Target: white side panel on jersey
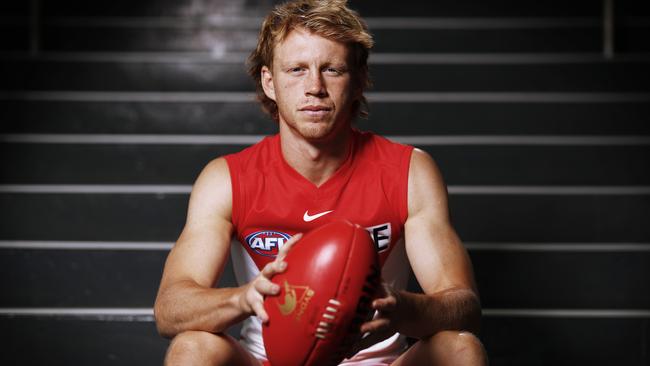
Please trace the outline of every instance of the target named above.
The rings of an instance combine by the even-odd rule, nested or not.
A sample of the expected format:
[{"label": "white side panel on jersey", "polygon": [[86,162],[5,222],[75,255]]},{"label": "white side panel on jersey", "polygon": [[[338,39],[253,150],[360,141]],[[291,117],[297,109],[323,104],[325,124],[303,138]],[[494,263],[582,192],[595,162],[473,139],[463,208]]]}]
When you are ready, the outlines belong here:
[{"label": "white side panel on jersey", "polygon": [[231,241],[231,256],[234,272],[238,286],[242,286],[252,280],[260,273],[252,258],[244,248],[242,244],[237,241]]},{"label": "white side panel on jersey", "polygon": [[[233,269],[236,279],[238,285],[241,286],[253,280],[260,272],[248,252],[244,249],[243,245],[237,241],[231,242],[231,257],[233,265]],[[261,321],[255,316],[251,316],[244,320],[240,335],[240,343],[255,357],[259,359],[266,359],[266,356],[263,342]]]}]

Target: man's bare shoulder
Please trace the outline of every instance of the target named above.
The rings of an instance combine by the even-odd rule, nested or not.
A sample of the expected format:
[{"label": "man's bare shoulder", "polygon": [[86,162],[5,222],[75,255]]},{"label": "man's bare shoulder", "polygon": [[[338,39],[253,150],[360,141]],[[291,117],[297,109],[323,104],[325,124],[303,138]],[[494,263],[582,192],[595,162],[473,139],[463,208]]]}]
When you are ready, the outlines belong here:
[{"label": "man's bare shoulder", "polygon": [[197,177],[197,182],[202,179],[206,180],[210,180],[229,179],[229,170],[227,161],[225,157],[218,157],[208,162],[203,168],[198,178]]},{"label": "man's bare shoulder", "polygon": [[446,211],[447,197],[447,189],[441,172],[435,160],[425,151],[415,148],[412,153],[411,157],[409,173],[408,193],[409,211],[410,214],[416,213],[425,208],[435,208],[439,210]]},{"label": "man's bare shoulder", "polygon": [[230,186],[230,173],[227,161],[223,156],[209,161],[204,167],[194,183],[193,192],[199,190],[202,192],[215,192],[213,191],[231,187]]},{"label": "man's bare shoulder", "polygon": [[414,170],[417,174],[428,173],[436,175],[440,174],[437,163],[435,161],[427,152],[422,150],[418,148],[414,148],[411,155],[411,170]]},{"label": "man's bare shoulder", "polygon": [[411,158],[409,173],[409,182],[418,186],[414,188],[420,188],[421,185],[429,188],[434,187],[439,188],[445,188],[445,185],[442,174],[435,160],[426,152],[414,147]]},{"label": "man's bare shoulder", "polygon": [[190,201],[190,210],[189,214],[196,213],[218,213],[224,218],[230,219],[232,207],[232,192],[229,168],[225,158],[221,157],[212,160],[204,167],[193,185]]}]

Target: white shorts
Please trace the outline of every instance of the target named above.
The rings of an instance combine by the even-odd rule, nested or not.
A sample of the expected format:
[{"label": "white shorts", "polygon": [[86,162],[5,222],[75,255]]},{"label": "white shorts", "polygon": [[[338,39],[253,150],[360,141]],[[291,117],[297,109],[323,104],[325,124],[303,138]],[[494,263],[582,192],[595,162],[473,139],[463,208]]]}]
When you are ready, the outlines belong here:
[{"label": "white shorts", "polygon": [[[383,341],[368,348],[358,353],[350,359],[346,359],[338,366],[383,366],[392,364],[408,347],[405,342],[405,338],[396,333],[396,334]],[[268,361],[265,359],[258,358],[263,365],[269,365]]]}]

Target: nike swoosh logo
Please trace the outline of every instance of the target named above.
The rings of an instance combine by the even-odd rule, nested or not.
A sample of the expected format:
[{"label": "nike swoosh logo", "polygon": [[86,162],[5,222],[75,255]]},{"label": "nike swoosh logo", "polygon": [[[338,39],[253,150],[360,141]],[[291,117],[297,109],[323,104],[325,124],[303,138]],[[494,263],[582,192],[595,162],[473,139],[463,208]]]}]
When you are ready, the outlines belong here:
[{"label": "nike swoosh logo", "polygon": [[319,218],[332,212],[334,211],[332,210],[323,212],[313,215],[308,215],[308,210],[304,212],[303,220],[306,222],[310,222]]}]

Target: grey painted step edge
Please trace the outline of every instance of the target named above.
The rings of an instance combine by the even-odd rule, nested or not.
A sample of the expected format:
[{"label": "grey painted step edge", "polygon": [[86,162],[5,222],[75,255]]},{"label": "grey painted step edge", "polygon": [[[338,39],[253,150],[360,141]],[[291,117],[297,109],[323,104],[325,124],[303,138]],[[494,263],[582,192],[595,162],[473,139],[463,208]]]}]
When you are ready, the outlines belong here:
[{"label": "grey painted step edge", "polygon": [[[371,53],[369,61],[370,64],[502,64],[517,64],[542,63],[546,64],[561,63],[612,63],[643,62],[650,61],[650,53],[615,54],[612,58],[607,58],[601,53],[476,53]],[[0,52],[0,60],[10,60],[52,62],[111,62],[194,63],[244,64],[249,54],[242,52],[219,53],[186,51],[182,52],[158,52],[154,51],[144,52],[70,52],[44,52],[35,54],[23,52]]]},{"label": "grey painted step edge", "polygon": [[[574,92],[370,92],[365,94],[370,102],[399,103],[466,103],[470,102],[501,103],[586,103],[592,102],[607,103],[634,102],[650,102],[650,93]],[[110,92],[86,91],[0,91],[0,100],[76,101],[88,101],[161,102],[251,102],[255,100],[255,93],[249,92],[128,92],[124,91]]]},{"label": "grey painted step edge", "polygon": [[[650,243],[559,243],[555,242],[551,243],[520,243],[504,242],[500,243],[488,242],[463,242],[464,247],[471,252],[478,251],[539,252],[643,252],[650,251]],[[116,250],[135,251],[169,251],[173,246],[174,242],[143,242],[91,241],[40,241],[18,240],[0,240],[0,249],[51,250],[107,250],[112,251]]]},{"label": "grey painted step edge", "polygon": [[[0,143],[55,144],[145,144],[168,145],[253,145],[263,139],[265,135],[204,135],[144,134],[0,134]],[[392,136],[384,136],[399,143],[422,146],[449,145],[510,145],[581,146],[585,145],[592,146],[641,146],[650,145],[650,136],[625,135],[613,136],[592,135],[588,136],[538,135],[476,135],[456,136],[452,135],[438,136],[427,135],[419,136]]]},{"label": "grey painted step edge", "polygon": [[[449,195],[575,195],[650,195],[650,186],[491,186],[451,185],[447,187]],[[191,192],[192,185],[148,185],[144,184],[128,185],[111,184],[107,185],[93,184],[85,185],[63,184],[0,184],[0,193],[41,194],[143,194],[177,194],[186,195]]]},{"label": "grey painted step edge", "polygon": [[[68,318],[97,321],[128,321],[151,322],[155,320],[152,308],[35,308],[0,308],[0,317],[43,317]],[[482,316],[487,317],[514,317],[537,318],[626,318],[645,319],[650,318],[650,310],[644,309],[507,309],[503,308],[495,309],[482,309]]]}]

